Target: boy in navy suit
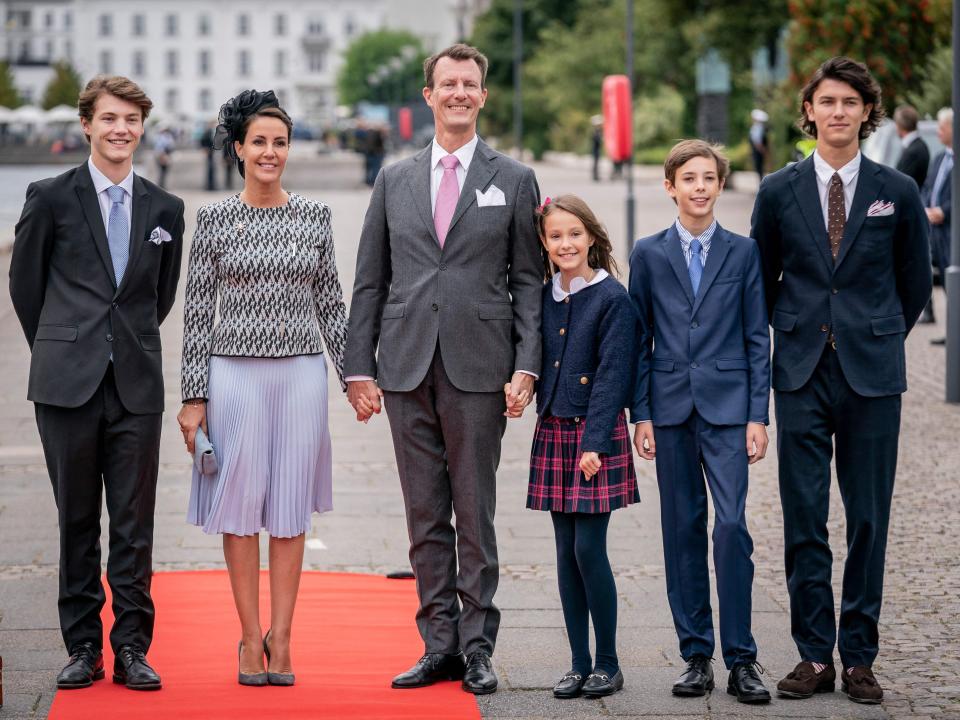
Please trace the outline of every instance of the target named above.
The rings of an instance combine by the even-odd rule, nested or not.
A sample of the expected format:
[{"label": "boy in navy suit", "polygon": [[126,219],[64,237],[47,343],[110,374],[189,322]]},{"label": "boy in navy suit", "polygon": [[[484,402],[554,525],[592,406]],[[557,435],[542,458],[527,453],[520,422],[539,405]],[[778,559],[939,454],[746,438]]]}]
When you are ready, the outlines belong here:
[{"label": "boy in navy suit", "polygon": [[641,338],[637,379],[631,417],[636,424],[634,443],[642,458],[656,460],[668,596],[686,670],[672,688],[674,696],[703,696],[715,686],[710,661],[715,647],[707,561],[707,497],[704,474],[715,505],[713,540],[720,609],[720,640],[729,677],[727,691],[745,703],[766,703],[771,699],[756,670],[757,649],[751,631],[752,541],[744,519],[749,465],[761,459],[766,452],[769,391],[769,341],[759,253],[754,241],[722,229],[712,213],[729,171],[729,163],[716,147],[700,140],[685,140],[673,147],[665,163],[665,188],[678,206],[678,220],[665,231],[638,241],[630,259],[630,293],[640,314]]},{"label": "boy in navy suit", "polygon": [[[904,341],[931,294],[931,277],[927,222],[915,181],[861,155],[859,145],[884,117],[879,86],[865,66],[843,56],[824,61],[802,90],[801,128],[817,140],[813,156],[766,177],[760,187],[753,212],[752,231],[762,257],[766,299],[774,332],[773,376],[781,501],[783,509],[786,575],[791,607],[791,631],[802,662],[777,685],[780,696],[803,698],[835,689],[834,646],[839,648],[842,688],[855,703],[880,703],[883,693],[871,670],[877,651],[886,541],[897,458],[902,393],[906,390]],[[838,631],[832,584],[833,563],[827,528],[833,450],[845,515],[847,548]]]}]

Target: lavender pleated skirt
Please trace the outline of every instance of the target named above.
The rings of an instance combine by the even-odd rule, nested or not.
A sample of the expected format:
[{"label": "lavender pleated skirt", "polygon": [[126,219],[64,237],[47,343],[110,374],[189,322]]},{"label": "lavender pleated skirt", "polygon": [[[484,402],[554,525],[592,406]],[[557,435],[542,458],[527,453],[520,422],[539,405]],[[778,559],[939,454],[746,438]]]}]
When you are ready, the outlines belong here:
[{"label": "lavender pleated skirt", "polygon": [[202,476],[194,467],[187,521],[202,527],[204,532],[250,535],[266,530],[272,537],[294,537],[310,530],[312,513],[332,510],[332,455],[328,421],[327,369],[323,353],[279,358],[258,358],[215,356],[210,358],[207,415],[209,435],[218,459],[219,471],[215,476]]}]

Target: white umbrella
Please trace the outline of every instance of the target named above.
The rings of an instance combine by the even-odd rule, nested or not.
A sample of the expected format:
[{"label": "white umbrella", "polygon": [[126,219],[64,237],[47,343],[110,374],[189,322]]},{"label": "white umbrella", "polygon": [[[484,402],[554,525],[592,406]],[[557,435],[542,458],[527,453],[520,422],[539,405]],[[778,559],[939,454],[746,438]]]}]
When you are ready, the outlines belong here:
[{"label": "white umbrella", "polygon": [[49,110],[45,114],[45,118],[48,123],[68,123],[77,122],[79,117],[77,108],[66,105],[59,105]]},{"label": "white umbrella", "polygon": [[15,109],[11,114],[11,121],[24,124],[39,124],[44,122],[45,118],[45,114],[43,110],[38,107],[30,105],[26,105]]},{"label": "white umbrella", "polygon": [[0,106],[0,124],[6,124],[12,121],[12,117],[13,112],[11,109],[4,106]]}]

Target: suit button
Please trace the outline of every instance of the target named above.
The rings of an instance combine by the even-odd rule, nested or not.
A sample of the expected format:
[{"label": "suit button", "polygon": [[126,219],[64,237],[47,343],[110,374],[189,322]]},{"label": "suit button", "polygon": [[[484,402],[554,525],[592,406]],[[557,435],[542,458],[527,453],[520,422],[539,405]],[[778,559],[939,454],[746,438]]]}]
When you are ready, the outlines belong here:
[{"label": "suit button", "polygon": [[559,331],[559,334],[562,336],[566,335],[565,334],[565,328],[561,328]]},{"label": "suit button", "polygon": [[828,330],[829,329],[827,324],[822,324],[820,328],[820,331],[823,332],[827,332]]},{"label": "suit button", "polygon": [[574,419],[576,423],[579,423],[580,421],[580,417],[575,417]]},{"label": "suit button", "polygon": [[690,367],[693,369],[697,369],[699,366],[698,362],[694,361],[690,363]]},{"label": "suit button", "polygon": [[570,298],[569,295],[565,297],[563,301],[564,303],[568,303],[570,302]]},{"label": "suit button", "polygon": [[113,336],[112,334],[108,334],[106,335],[106,339],[108,342],[112,342],[113,340]]},{"label": "suit button", "polygon": [[554,367],[557,368],[560,366],[560,361],[558,360],[556,360],[553,364]]},{"label": "suit button", "polygon": [[698,321],[693,321],[690,326],[692,329],[696,329],[700,326],[699,325]]},{"label": "suit button", "polygon": [[580,384],[582,385],[586,385],[589,383],[589,379],[585,376],[580,377]]},{"label": "suit button", "polygon": [[439,307],[437,303],[433,303],[431,306],[432,310],[434,311],[438,311]]},{"label": "suit button", "polygon": [[833,288],[831,292],[835,295],[838,294],[839,290],[837,288]]}]

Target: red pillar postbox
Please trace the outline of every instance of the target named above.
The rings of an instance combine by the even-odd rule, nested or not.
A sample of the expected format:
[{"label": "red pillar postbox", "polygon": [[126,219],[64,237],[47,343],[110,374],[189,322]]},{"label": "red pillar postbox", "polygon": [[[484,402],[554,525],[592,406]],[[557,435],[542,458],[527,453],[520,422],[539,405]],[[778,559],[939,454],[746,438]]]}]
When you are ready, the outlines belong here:
[{"label": "red pillar postbox", "polygon": [[630,84],[626,75],[611,75],[604,78],[602,86],[602,102],[604,122],[604,137],[606,154],[615,162],[623,162],[632,156],[632,114]]}]

